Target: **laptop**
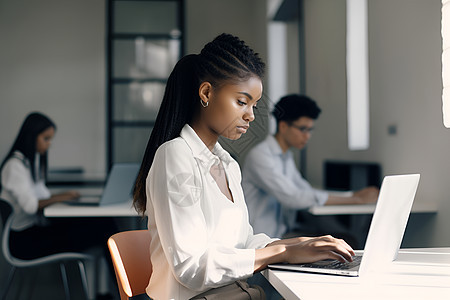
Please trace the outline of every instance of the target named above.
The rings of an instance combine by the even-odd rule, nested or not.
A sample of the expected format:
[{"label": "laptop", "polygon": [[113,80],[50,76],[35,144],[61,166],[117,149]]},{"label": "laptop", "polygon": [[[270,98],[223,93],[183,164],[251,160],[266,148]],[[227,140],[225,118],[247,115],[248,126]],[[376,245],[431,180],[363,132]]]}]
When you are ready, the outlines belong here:
[{"label": "laptop", "polygon": [[78,205],[83,206],[87,205],[98,206],[104,206],[126,202],[130,201],[132,191],[138,172],[140,168],[140,164],[134,163],[115,163],[113,166],[108,176],[107,181],[102,194],[101,197],[89,196],[82,196],[78,200],[66,202],[71,205]]},{"label": "laptop", "polygon": [[364,273],[379,270],[390,264],[396,259],[404,233],[420,178],[420,174],[410,174],[406,175],[398,175],[386,176],[382,183],[375,211],[373,216],[363,252],[359,251],[352,262],[342,263],[335,260],[325,260],[309,264],[272,264],[267,267],[272,269],[296,271],[351,276],[359,276]]}]

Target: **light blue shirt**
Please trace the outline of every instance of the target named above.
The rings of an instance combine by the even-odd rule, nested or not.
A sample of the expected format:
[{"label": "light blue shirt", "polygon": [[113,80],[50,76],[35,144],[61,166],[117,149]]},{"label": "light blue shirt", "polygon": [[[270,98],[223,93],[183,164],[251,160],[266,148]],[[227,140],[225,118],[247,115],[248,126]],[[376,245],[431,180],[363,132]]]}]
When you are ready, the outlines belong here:
[{"label": "light blue shirt", "polygon": [[328,199],[328,192],[315,189],[303,178],[297,168],[291,151],[283,152],[275,138],[269,135],[265,140],[257,145],[248,153],[243,169],[243,179],[242,184],[249,213],[250,221],[255,233],[265,233],[270,236],[275,237],[282,237],[283,234],[298,227],[296,220],[297,210],[306,209],[312,206],[323,205]]}]

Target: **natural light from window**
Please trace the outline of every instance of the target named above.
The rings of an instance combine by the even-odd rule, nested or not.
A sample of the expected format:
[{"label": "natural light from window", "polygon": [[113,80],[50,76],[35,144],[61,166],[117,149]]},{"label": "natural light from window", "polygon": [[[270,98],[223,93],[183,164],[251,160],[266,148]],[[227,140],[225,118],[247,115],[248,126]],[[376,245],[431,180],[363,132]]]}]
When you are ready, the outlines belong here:
[{"label": "natural light from window", "polygon": [[350,150],[365,150],[369,148],[369,82],[368,59],[367,0],[347,0],[347,91],[347,109],[348,131],[348,145]]}]

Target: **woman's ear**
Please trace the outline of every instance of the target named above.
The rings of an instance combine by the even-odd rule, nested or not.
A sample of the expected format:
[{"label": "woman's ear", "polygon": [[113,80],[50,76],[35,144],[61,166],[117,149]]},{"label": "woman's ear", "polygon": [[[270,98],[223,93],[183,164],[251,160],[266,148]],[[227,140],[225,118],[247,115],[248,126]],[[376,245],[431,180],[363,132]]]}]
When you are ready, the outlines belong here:
[{"label": "woman's ear", "polygon": [[209,104],[209,101],[211,97],[212,89],[212,85],[208,82],[203,82],[200,84],[199,91],[199,96],[204,105],[205,106]]}]

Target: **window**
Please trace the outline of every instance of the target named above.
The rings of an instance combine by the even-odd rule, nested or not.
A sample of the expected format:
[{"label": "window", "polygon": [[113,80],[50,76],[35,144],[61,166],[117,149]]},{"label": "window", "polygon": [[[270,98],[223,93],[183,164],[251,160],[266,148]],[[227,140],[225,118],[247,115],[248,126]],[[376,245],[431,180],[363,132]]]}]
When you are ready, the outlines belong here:
[{"label": "window", "polygon": [[172,69],[183,53],[183,0],[144,0],[138,1],[108,0],[107,72],[107,164],[109,169],[115,162],[140,162],[156,118],[163,95],[167,79]]}]

